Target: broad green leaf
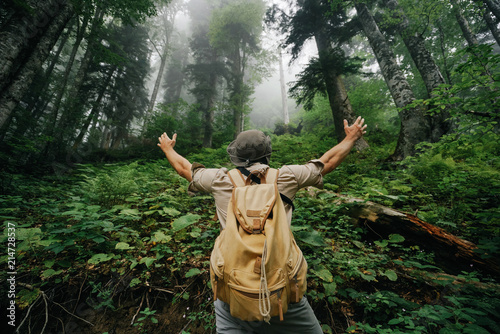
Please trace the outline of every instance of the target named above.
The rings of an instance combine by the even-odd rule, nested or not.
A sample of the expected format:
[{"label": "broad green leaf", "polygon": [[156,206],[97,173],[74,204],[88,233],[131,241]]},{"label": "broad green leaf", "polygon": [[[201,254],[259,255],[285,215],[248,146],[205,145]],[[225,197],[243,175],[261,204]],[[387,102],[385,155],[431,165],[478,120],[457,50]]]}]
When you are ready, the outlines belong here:
[{"label": "broad green leaf", "polygon": [[201,217],[201,216],[193,214],[187,214],[187,215],[180,217],[173,221],[172,226],[173,233],[174,232],[176,232],[189,226],[197,222],[198,222]]},{"label": "broad green leaf", "polygon": [[59,274],[63,272],[63,270],[60,270],[56,271],[53,269],[48,269],[44,271],[41,274],[42,279],[45,279]]},{"label": "broad green leaf", "polygon": [[32,290],[22,289],[22,290],[18,292],[16,297],[18,306],[22,309],[26,308],[27,307],[38,298],[40,291],[40,289],[36,288]]},{"label": "broad green leaf", "polygon": [[97,253],[99,254],[94,254],[88,261],[89,264],[97,264],[111,260],[114,256],[114,254]]},{"label": "broad green leaf", "polygon": [[321,279],[327,282],[333,282],[333,277],[331,273],[328,269],[323,266],[320,266],[322,267],[318,270],[311,269],[311,272]]},{"label": "broad green leaf", "polygon": [[403,318],[399,317],[401,318],[396,318],[392,319],[387,323],[390,325],[395,325],[400,323],[404,321],[404,318]]},{"label": "broad green leaf", "polygon": [[159,210],[160,215],[165,216],[169,216],[173,217],[177,216],[181,214],[182,213],[173,208],[163,207],[163,208],[160,212]]},{"label": "broad green leaf", "polygon": [[330,282],[332,283],[327,283],[323,284],[323,286],[325,290],[325,294],[329,296],[335,295],[337,291],[337,284],[334,282]]},{"label": "broad green leaf", "polygon": [[169,235],[165,235],[165,233],[161,231],[156,231],[158,232],[155,232],[151,239],[151,242],[162,243],[166,243],[168,242],[173,238]]},{"label": "broad green leaf", "polygon": [[185,278],[189,278],[190,277],[195,276],[201,273],[203,271],[201,271],[197,268],[192,268],[185,274]]},{"label": "broad green leaf", "polygon": [[303,242],[313,246],[319,246],[317,247],[326,246],[324,239],[318,231],[314,230],[312,231],[303,231],[296,233],[298,239]]},{"label": "broad green leaf", "polygon": [[16,230],[16,234],[17,240],[28,240],[39,239],[42,233],[40,228],[19,228]]},{"label": "broad green leaf", "polygon": [[51,259],[53,260],[48,260],[44,261],[44,263],[45,267],[50,268],[52,268],[53,264],[54,266],[55,260]]},{"label": "broad green leaf", "polygon": [[128,243],[124,242],[118,242],[115,247],[115,249],[119,249],[126,250],[133,249],[136,247],[131,247]]},{"label": "broad green leaf", "polygon": [[145,257],[141,259],[139,263],[141,264],[143,263],[147,265],[145,266],[149,268],[154,261],[156,261],[156,258],[149,257]]},{"label": "broad green leaf", "polygon": [[376,279],[375,274],[370,270],[364,272],[360,272],[361,277],[366,280],[369,281],[374,281]]},{"label": "broad green leaf", "polygon": [[295,226],[297,225],[292,225],[291,228],[291,230],[295,232],[296,231],[300,231],[309,229],[309,226],[301,225]]},{"label": "broad green leaf", "polygon": [[388,241],[387,240],[383,240],[381,241],[374,241],[374,243],[378,246],[382,248],[387,247],[388,243]]},{"label": "broad green leaf", "polygon": [[364,249],[364,244],[362,242],[355,240],[353,240],[352,243],[357,247],[361,249]]},{"label": "broad green leaf", "polygon": [[405,238],[402,236],[398,234],[391,234],[389,237],[389,242],[395,243],[399,243],[405,241]]},{"label": "broad green leaf", "polygon": [[129,286],[132,287],[136,285],[141,283],[141,280],[138,278],[134,278],[130,281]]},{"label": "broad green leaf", "polygon": [[381,274],[383,275],[387,277],[388,277],[388,279],[392,281],[396,281],[398,276],[397,275],[395,271],[390,269]]},{"label": "broad green leaf", "polygon": [[120,215],[132,216],[136,216],[140,215],[140,211],[137,209],[124,209],[120,211]]}]

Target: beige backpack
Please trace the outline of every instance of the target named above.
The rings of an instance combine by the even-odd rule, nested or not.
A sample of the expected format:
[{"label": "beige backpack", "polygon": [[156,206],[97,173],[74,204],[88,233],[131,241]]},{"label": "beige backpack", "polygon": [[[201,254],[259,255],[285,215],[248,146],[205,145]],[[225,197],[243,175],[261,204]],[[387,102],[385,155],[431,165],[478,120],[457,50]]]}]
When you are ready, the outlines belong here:
[{"label": "beige backpack", "polygon": [[[306,282],[307,264],[301,251],[295,241],[286,216],[284,205],[277,188],[277,181],[279,170],[269,168],[264,176],[261,172],[254,172],[246,178],[235,168],[228,173],[234,187],[227,211],[226,227],[217,238],[211,256],[211,281],[214,297],[229,304],[231,316],[247,321],[269,321],[271,317],[279,315],[282,321],[290,303],[296,303],[301,300],[306,290]],[[253,184],[251,180],[256,178],[260,179],[260,184]]]}]

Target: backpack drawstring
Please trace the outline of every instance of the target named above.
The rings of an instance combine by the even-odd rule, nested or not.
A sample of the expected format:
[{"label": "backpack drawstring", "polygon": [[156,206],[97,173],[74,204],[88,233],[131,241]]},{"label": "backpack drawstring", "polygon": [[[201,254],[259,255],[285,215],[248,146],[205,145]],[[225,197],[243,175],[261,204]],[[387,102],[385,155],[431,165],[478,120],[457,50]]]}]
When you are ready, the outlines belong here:
[{"label": "backpack drawstring", "polygon": [[260,313],[263,317],[268,324],[271,318],[270,314],[271,310],[270,292],[267,285],[267,279],[266,275],[265,264],[267,256],[267,240],[265,240],[262,254],[261,271],[260,283],[259,296],[259,309]]}]

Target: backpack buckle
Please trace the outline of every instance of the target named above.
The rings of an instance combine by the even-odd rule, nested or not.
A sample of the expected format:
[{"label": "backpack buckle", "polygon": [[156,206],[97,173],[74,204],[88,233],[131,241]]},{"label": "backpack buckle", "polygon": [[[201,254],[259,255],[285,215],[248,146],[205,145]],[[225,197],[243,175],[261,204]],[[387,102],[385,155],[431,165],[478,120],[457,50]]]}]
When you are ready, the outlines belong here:
[{"label": "backpack buckle", "polygon": [[262,233],[261,223],[260,219],[254,219],[253,222],[253,228],[252,233],[254,234],[258,234]]}]

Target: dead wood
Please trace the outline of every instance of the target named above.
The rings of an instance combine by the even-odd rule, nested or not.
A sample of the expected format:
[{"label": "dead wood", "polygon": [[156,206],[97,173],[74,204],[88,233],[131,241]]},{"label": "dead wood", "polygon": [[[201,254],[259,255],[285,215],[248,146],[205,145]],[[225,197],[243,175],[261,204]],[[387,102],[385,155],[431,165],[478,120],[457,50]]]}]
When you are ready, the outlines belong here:
[{"label": "dead wood", "polygon": [[477,268],[485,272],[496,276],[500,276],[500,266],[498,260],[493,257],[487,258],[483,258],[479,252],[477,252],[478,248],[475,244],[449,233],[443,229],[428,223],[411,214],[403,212],[372,202],[356,198],[352,198],[344,197],[339,195],[339,201],[347,204],[343,213],[356,220],[358,224],[364,224],[373,232],[380,236],[385,237],[392,233],[396,233],[404,236],[406,240],[414,245],[418,245],[422,249],[434,252],[439,266],[445,269],[449,272],[458,273],[462,270],[471,270],[471,268]]}]

